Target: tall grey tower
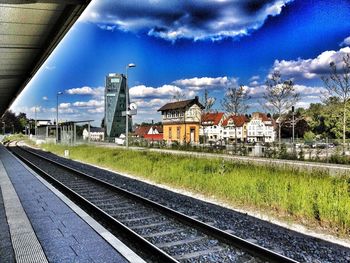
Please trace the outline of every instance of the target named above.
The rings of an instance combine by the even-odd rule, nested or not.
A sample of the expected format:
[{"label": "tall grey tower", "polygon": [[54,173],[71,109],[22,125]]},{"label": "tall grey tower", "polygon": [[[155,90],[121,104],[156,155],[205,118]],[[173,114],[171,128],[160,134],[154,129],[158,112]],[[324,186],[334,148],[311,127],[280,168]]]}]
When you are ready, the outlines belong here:
[{"label": "tall grey tower", "polygon": [[[125,116],[122,116],[122,112],[125,112],[126,108],[125,102],[126,102],[125,94],[126,88],[126,77],[122,74],[110,74],[106,76],[105,89],[105,117],[104,121],[105,129],[105,136],[106,140],[111,141],[115,138],[120,136],[121,134],[125,134],[126,122]],[[131,118],[129,121],[129,127],[131,127]]]}]

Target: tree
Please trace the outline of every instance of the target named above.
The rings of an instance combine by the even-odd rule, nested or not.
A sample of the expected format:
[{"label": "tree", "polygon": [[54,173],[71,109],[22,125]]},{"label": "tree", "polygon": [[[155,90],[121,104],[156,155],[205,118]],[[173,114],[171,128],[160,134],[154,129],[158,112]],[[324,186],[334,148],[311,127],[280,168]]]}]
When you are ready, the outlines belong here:
[{"label": "tree", "polygon": [[9,110],[7,111],[6,111],[0,120],[1,124],[1,130],[3,127],[3,123],[5,123],[6,132],[13,132],[11,131],[18,132],[22,132],[25,128],[28,122],[28,120],[25,113],[20,113],[17,115],[11,111]]},{"label": "tree", "polygon": [[307,142],[312,142],[315,138],[315,134],[311,131],[307,131],[309,132],[305,132],[304,136],[304,140]]},{"label": "tree", "polygon": [[[316,134],[322,134],[326,132],[326,129],[324,121],[324,105],[320,103],[311,103],[308,109],[304,112],[305,118],[306,118],[311,130]],[[329,135],[328,133],[327,136]]]},{"label": "tree", "polygon": [[176,91],[173,95],[172,99],[175,101],[180,101],[185,99],[186,98],[186,94],[182,92],[178,91]]},{"label": "tree", "polygon": [[[304,134],[308,131],[311,129],[310,128],[303,113],[304,110],[299,108],[300,109],[297,109],[294,115],[294,120],[295,126],[294,124],[295,136],[298,138],[303,138]],[[292,132],[293,126],[293,115],[292,111],[290,111],[285,115],[284,120],[285,120],[281,126],[281,137],[287,138],[291,138],[293,136]]]},{"label": "tree", "polygon": [[292,80],[283,80],[280,73],[278,71],[274,71],[271,75],[271,77],[266,80],[266,89],[264,95],[263,93],[263,98],[265,102],[264,106],[270,111],[278,116],[278,138],[279,148],[281,145],[281,126],[283,122],[283,114],[291,108],[299,100],[300,96],[295,90],[294,85]]},{"label": "tree", "polygon": [[[322,135],[325,139],[325,137],[332,138],[342,138],[343,132],[342,121],[343,117],[342,108],[342,104],[338,97],[329,97],[321,103],[311,103],[309,107],[303,114],[309,125],[310,129],[313,133],[317,135]],[[350,120],[350,111],[347,109],[347,118],[346,136],[349,136],[350,129],[348,120]]]},{"label": "tree", "polygon": [[329,75],[322,78],[324,85],[328,92],[328,96],[332,96],[339,99],[342,106],[342,123],[343,151],[343,155],[345,155],[346,128],[347,116],[347,108],[349,103],[350,97],[350,54],[343,55],[342,61],[343,63],[341,72],[340,73],[335,62],[330,62],[330,71]]},{"label": "tree", "polygon": [[206,116],[207,113],[211,112],[211,110],[216,100],[217,99],[213,97],[209,97],[209,93],[207,89],[205,89],[204,94],[204,95],[201,100],[201,104],[202,104],[204,108],[202,113],[201,116],[201,122],[203,130],[203,142],[205,145],[206,141],[205,126],[204,124],[203,126],[203,117]]},{"label": "tree", "polygon": [[329,97],[324,103],[321,113],[320,119],[322,120],[322,124],[324,127],[324,135],[329,136],[329,135],[333,137],[334,138],[342,138],[343,130],[342,123],[343,115],[342,104],[338,97]]},{"label": "tree", "polygon": [[206,90],[205,88],[204,95],[201,102],[204,107],[204,113],[206,113],[210,112],[214,104],[215,104],[216,98],[212,97],[209,97],[209,93],[207,89]]},{"label": "tree", "polygon": [[[248,90],[244,88],[245,87],[241,85],[240,87],[233,86],[226,89],[225,95],[221,102],[222,108],[223,108],[225,112],[230,113],[228,114],[233,115],[237,116],[246,112],[249,107],[247,104],[251,97],[249,94]],[[235,124],[235,144],[237,144],[237,128]]]}]

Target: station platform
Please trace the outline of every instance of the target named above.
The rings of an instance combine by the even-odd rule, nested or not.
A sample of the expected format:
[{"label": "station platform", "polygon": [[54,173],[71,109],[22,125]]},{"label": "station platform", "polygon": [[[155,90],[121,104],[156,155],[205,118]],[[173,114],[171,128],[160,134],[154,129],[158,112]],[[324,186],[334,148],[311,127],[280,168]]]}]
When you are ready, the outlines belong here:
[{"label": "station platform", "polygon": [[143,262],[138,256],[93,219],[35,173],[9,152],[4,146],[0,144],[0,262],[23,262],[27,263],[58,262]]}]

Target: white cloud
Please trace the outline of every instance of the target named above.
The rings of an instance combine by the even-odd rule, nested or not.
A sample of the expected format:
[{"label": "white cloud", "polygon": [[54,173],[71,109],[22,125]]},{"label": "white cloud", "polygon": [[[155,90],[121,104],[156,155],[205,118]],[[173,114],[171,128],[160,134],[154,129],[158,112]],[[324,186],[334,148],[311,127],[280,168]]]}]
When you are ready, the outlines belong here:
[{"label": "white cloud", "polygon": [[259,82],[257,81],[253,81],[248,84],[251,86],[258,86],[259,84]]},{"label": "white cloud", "polygon": [[65,91],[65,93],[72,95],[86,95],[99,96],[103,96],[105,88],[103,87],[98,87],[94,88],[86,86],[78,88],[72,88]]},{"label": "white cloud", "polygon": [[248,80],[251,82],[260,80],[260,76],[259,75],[255,75],[253,76]]},{"label": "white cloud", "polygon": [[138,85],[140,86],[135,86],[129,89],[131,99],[132,98],[136,98],[155,97],[167,97],[175,95],[177,93],[182,91],[179,87],[172,85],[164,85],[160,87],[155,88],[153,87],[148,87],[144,85]]},{"label": "white cloud", "polygon": [[310,79],[318,78],[324,74],[328,74],[330,70],[329,66],[330,62],[334,62],[340,69],[342,66],[342,59],[345,54],[350,54],[350,47],[346,47],[336,51],[325,51],[316,58],[312,59],[302,59],[286,61],[287,60],[275,60],[272,70],[276,70],[280,72],[282,76],[286,77]]},{"label": "white cloud", "polygon": [[318,96],[320,98],[322,95],[323,94],[327,92],[327,90],[323,87],[314,87],[301,85],[295,84],[294,87],[296,91],[304,96],[309,95],[309,96],[312,95]]},{"label": "white cloud", "polygon": [[71,103],[60,103],[59,105],[59,109],[66,109],[71,107]]},{"label": "white cloud", "polygon": [[98,107],[96,108],[86,110],[90,113],[104,113],[104,107]]},{"label": "white cloud", "polygon": [[59,111],[60,114],[64,114],[62,113],[69,114],[76,113],[78,112],[71,108],[60,108]]},{"label": "white cloud", "polygon": [[350,36],[346,38],[340,43],[340,46],[345,47],[346,46],[350,46]]},{"label": "white cloud", "polygon": [[104,101],[102,100],[90,100],[88,101],[77,101],[73,103],[73,106],[76,107],[99,107],[104,106]]},{"label": "white cloud", "polygon": [[33,106],[28,109],[27,107],[25,107],[23,112],[28,112],[28,110],[32,113],[39,113],[43,111],[43,108],[40,106]]},{"label": "white cloud", "polygon": [[93,1],[79,21],[94,23],[102,29],[113,31],[117,29],[123,31],[127,31],[137,33],[142,33],[172,41],[182,38],[197,40],[203,40],[210,39],[214,41],[226,38],[232,38],[247,35],[252,31],[259,29],[264,23],[269,16],[276,16],[280,14],[285,5],[294,0],[237,0],[215,1],[200,0],[196,1],[183,1],[153,0],[147,1],[131,0],[125,1],[106,0],[102,1]]},{"label": "white cloud", "polygon": [[[201,91],[205,88],[211,88],[210,97],[217,97],[216,104],[217,107],[225,88],[233,84],[237,85],[239,79],[232,77],[223,76],[214,78],[210,77],[197,77],[173,81],[171,84],[166,84],[159,87],[148,87],[144,85],[135,86],[130,89],[131,101],[138,105],[138,115],[134,116],[134,120],[138,122],[153,120],[157,121],[161,120],[161,116],[157,110],[165,104],[173,101],[173,96],[178,92],[185,94],[187,99],[194,98],[195,95],[202,95]],[[59,106],[60,119],[68,120],[95,119],[95,123],[99,124],[104,112],[104,98],[99,99],[91,99],[86,101],[62,102]],[[299,107],[306,107],[311,103],[319,102],[321,99],[321,94],[326,91],[323,87],[315,87],[295,84],[295,90],[301,94],[301,101],[296,105]],[[243,87],[248,90],[253,99],[249,102],[250,109],[258,110],[261,109],[261,103],[262,95],[265,90],[265,85],[261,83],[257,85],[247,85]],[[54,119],[56,115],[56,107],[49,108],[37,107],[37,111],[39,118],[45,118]],[[95,93],[88,89],[79,89],[71,92],[82,95]],[[16,111],[29,112],[34,116],[34,107],[30,108],[23,108]],[[215,96],[215,91],[220,92],[219,95]],[[261,79],[253,76],[256,80]]]},{"label": "white cloud", "polygon": [[252,96],[256,96],[260,95],[265,92],[266,87],[264,85],[260,85],[258,86],[249,86],[248,91],[249,89],[249,94]]},{"label": "white cloud", "polygon": [[[301,103],[320,102],[322,97],[328,92],[325,88],[317,86],[309,86],[297,84],[295,84],[294,87],[296,92],[300,94],[300,100],[299,104]],[[249,93],[252,99],[250,104],[249,102],[250,107],[253,107],[254,101],[260,101],[260,105],[262,103],[261,100],[263,100],[263,95],[267,87],[263,84],[261,84],[257,86],[245,86]]]},{"label": "white cloud", "polygon": [[42,98],[45,102],[46,100],[47,102],[48,98],[47,96],[43,96]]},{"label": "white cloud", "polygon": [[165,104],[169,102],[169,99],[162,99],[157,98],[148,100],[143,99],[133,100],[133,102],[137,104],[138,108],[138,109],[145,108],[159,108]]},{"label": "white cloud", "polygon": [[182,86],[192,90],[201,90],[207,88],[219,88],[226,87],[229,83],[234,82],[236,82],[236,79],[230,79],[226,76],[222,77],[213,78],[209,77],[204,77],[198,78],[198,77],[187,79],[182,79],[172,82],[176,85]]}]

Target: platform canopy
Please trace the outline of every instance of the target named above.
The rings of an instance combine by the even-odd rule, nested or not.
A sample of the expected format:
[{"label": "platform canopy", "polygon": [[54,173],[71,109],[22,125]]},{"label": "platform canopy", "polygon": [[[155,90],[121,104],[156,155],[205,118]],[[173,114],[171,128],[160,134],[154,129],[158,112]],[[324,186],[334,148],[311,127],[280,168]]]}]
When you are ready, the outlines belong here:
[{"label": "platform canopy", "polygon": [[92,0],[0,0],[0,118],[21,92],[72,26],[90,2]]}]

